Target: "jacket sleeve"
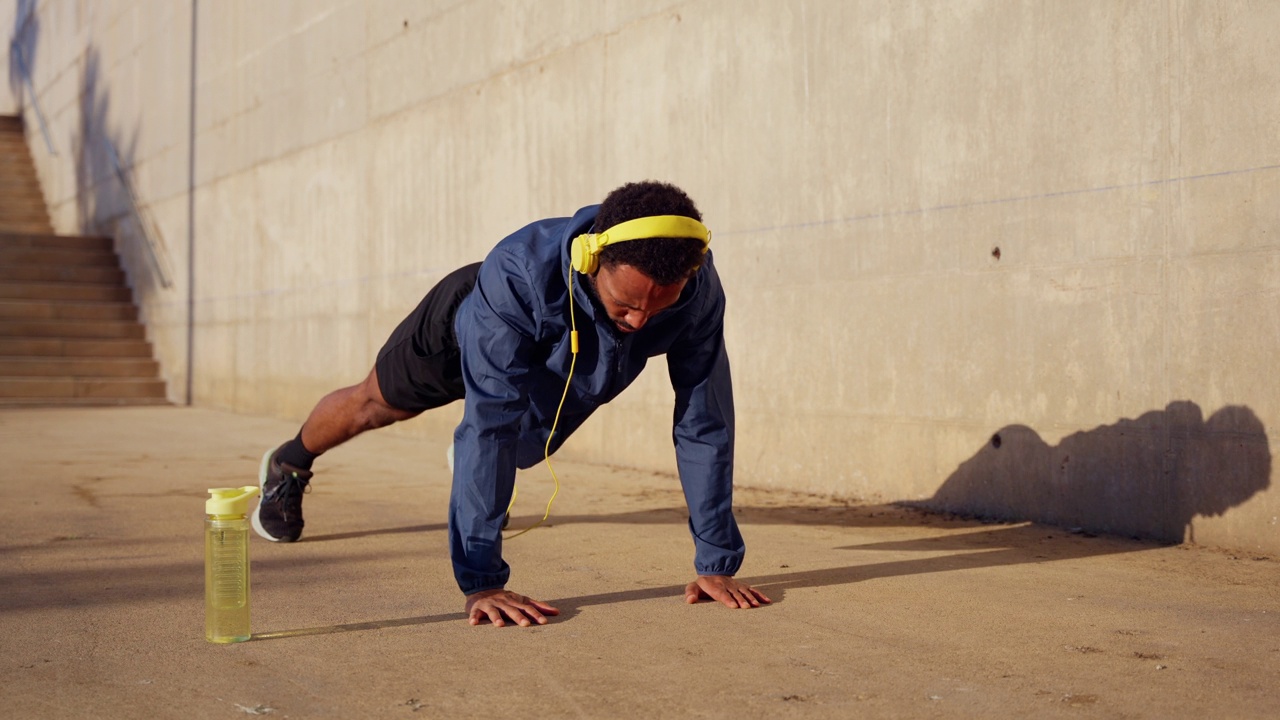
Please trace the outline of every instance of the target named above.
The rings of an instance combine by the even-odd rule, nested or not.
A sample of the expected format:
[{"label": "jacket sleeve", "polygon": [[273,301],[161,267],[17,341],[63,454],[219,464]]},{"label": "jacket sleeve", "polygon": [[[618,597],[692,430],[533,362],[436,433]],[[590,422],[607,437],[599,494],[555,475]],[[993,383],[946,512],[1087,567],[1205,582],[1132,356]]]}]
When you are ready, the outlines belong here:
[{"label": "jacket sleeve", "polygon": [[724,295],[713,268],[709,268],[711,281],[703,311],[684,337],[668,351],[667,362],[676,400],[673,433],[678,469],[690,516],[689,524],[695,547],[695,569],[699,575],[735,575],[745,556],[745,546],[732,511],[732,486],[734,443],[734,407],[729,363],[723,339]]},{"label": "jacket sleeve", "polygon": [[527,381],[541,309],[537,306],[528,273],[518,258],[496,251],[482,264],[475,289],[459,309],[455,326],[461,352],[465,397],[463,418],[454,435],[455,464],[449,510],[450,551],[455,577],[463,594],[504,587],[510,576],[510,567],[502,558],[502,522],[512,495],[516,470],[516,451],[519,423],[528,406]]}]

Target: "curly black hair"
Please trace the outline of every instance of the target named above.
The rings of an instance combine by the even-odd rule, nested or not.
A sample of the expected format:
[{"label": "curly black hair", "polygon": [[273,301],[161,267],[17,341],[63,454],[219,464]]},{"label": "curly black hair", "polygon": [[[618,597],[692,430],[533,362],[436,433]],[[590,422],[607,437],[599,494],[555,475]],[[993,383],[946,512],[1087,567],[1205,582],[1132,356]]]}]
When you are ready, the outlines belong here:
[{"label": "curly black hair", "polygon": [[[605,246],[599,255],[600,267],[631,265],[660,285],[670,285],[690,277],[702,265],[704,244],[701,240],[692,238],[646,238]],[[610,192],[601,205],[592,232],[601,232],[620,223],[638,218],[659,215],[676,215],[688,217],[701,221],[701,215],[693,201],[683,190],[671,184],[655,181],[626,184]]]}]

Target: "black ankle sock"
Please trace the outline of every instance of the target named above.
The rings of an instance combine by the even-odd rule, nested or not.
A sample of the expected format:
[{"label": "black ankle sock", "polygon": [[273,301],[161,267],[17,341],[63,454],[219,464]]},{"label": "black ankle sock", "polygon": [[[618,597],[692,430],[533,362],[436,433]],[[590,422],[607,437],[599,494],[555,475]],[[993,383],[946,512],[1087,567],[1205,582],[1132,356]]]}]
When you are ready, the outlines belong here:
[{"label": "black ankle sock", "polygon": [[314,461],[319,455],[309,451],[303,444],[300,431],[296,438],[285,443],[278,451],[276,455],[277,460],[303,470],[310,470]]}]

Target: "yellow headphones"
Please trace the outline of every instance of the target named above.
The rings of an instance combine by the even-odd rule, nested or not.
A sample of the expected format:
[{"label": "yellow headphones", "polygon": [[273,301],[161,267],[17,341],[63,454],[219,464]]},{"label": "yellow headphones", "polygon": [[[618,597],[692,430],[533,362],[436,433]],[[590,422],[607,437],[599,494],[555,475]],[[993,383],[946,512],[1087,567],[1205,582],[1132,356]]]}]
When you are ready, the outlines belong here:
[{"label": "yellow headphones", "polygon": [[639,218],[620,223],[600,233],[586,233],[573,238],[571,248],[571,266],[582,274],[593,274],[599,267],[598,256],[602,249],[608,245],[637,239],[660,238],[690,238],[702,240],[705,254],[712,235],[703,224],[692,218],[674,215],[663,215]]}]

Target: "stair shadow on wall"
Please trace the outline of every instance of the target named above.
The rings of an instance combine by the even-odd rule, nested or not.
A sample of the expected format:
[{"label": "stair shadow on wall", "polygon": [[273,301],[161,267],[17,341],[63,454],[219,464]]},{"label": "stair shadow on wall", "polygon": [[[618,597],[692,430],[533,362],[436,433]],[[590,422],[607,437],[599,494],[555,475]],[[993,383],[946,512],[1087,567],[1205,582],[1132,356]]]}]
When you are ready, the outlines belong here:
[{"label": "stair shadow on wall", "polygon": [[1195,540],[1193,521],[1197,516],[1219,516],[1270,486],[1271,456],[1263,423],[1245,406],[1226,406],[1205,420],[1198,404],[1179,400],[1160,410],[1068,436],[1056,445],[1049,445],[1031,428],[1016,424],[999,429],[975,455],[957,468],[930,499],[910,504],[926,509],[996,520],[1029,520],[1067,528],[1175,543]]},{"label": "stair shadow on wall", "polygon": [[122,133],[110,130],[110,95],[103,82],[101,54],[97,47],[90,45],[85,52],[79,99],[79,127],[71,142],[75,167],[77,225],[83,234],[113,236],[135,298],[146,297],[163,289],[164,282],[150,257],[147,238],[122,174],[133,173],[139,140],[139,129],[134,127],[127,140],[122,140]]},{"label": "stair shadow on wall", "polygon": [[[91,43],[85,51],[80,81],[78,126],[70,142],[74,162],[76,217],[78,231],[88,235],[113,236],[135,294],[164,287],[154,263],[141,259],[148,253],[146,233],[122,175],[133,172],[140,131],[135,126],[126,142],[121,142],[122,134],[109,130],[110,96],[103,83],[101,52]],[[26,99],[24,82],[17,57],[19,53],[29,73],[35,74],[41,27],[36,0],[20,0],[15,5],[14,33],[10,43],[10,88],[20,104]]]},{"label": "stair shadow on wall", "polygon": [[24,63],[30,72],[34,72],[40,29],[39,17],[35,12],[36,0],[20,0],[14,5],[15,13],[13,32],[8,49],[9,55],[9,85],[12,97],[16,99],[20,115],[27,99],[25,83],[21,69]]}]

